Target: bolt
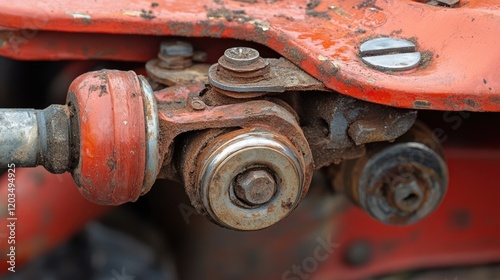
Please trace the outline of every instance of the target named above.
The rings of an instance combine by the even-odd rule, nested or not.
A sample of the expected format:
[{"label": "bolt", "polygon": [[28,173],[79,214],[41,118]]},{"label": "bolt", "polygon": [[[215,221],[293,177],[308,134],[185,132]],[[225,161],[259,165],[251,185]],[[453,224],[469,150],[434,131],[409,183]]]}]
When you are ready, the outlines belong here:
[{"label": "bolt", "polygon": [[[431,149],[426,145],[415,140],[407,142],[397,142],[398,139],[395,144],[387,144],[378,149],[370,150],[365,158],[350,167],[350,174],[354,175],[353,170],[362,169],[357,182],[352,185],[352,198],[373,217],[387,224],[400,225],[407,225],[422,219],[430,214],[438,207],[446,192],[448,179],[447,166],[440,153],[440,147],[437,143],[433,143],[436,150]],[[418,124],[407,133],[422,133]],[[426,128],[426,135],[431,132]]]},{"label": "bolt", "polygon": [[392,187],[392,191],[390,191],[392,198],[391,199],[395,207],[401,211],[407,212],[411,212],[415,211],[419,209],[424,199],[424,194],[417,181],[416,180],[412,180],[404,183],[400,183]]},{"label": "bolt", "polygon": [[266,91],[262,91],[248,90],[252,88],[246,85],[264,80],[269,77],[270,67],[268,61],[260,56],[258,51],[254,49],[245,47],[236,47],[227,49],[219,59],[217,64],[211,66],[208,75],[209,82],[216,90],[220,90],[219,93],[227,95],[233,98],[250,98],[265,95]]},{"label": "bolt", "polygon": [[[254,49],[245,47],[236,47],[227,49],[224,53],[224,55],[219,58],[217,68],[217,80],[230,81],[233,83],[246,84],[244,83],[259,81],[269,73],[269,62],[261,57],[260,56],[258,51]],[[217,85],[213,84],[214,80],[209,73],[209,82],[217,88]]]},{"label": "bolt", "polygon": [[235,195],[241,200],[252,206],[256,205],[260,205],[265,203],[269,201],[273,196],[276,190],[276,182],[273,176],[268,171],[261,169],[254,169],[252,170],[248,170],[238,175],[236,178],[235,186],[234,187]]},{"label": "bolt", "polygon": [[193,48],[191,44],[186,42],[180,41],[163,41],[165,42],[161,42],[160,49],[161,54],[165,56],[182,56],[184,57],[193,55]]},{"label": "bolt", "polygon": [[163,41],[160,46],[160,51],[158,55],[160,61],[158,65],[161,68],[171,70],[176,70],[185,69],[193,65],[192,59],[193,55],[193,48],[191,44],[187,42],[179,41]]},{"label": "bolt", "polygon": [[244,47],[235,47],[227,49],[224,53],[224,58],[235,66],[247,66],[254,63],[255,62],[260,58],[260,55],[258,51],[252,48]]},{"label": "bolt", "polygon": [[377,39],[372,39],[365,42],[361,45],[359,54],[363,62],[374,69],[385,71],[383,70],[397,71],[408,70],[417,67],[420,62],[421,58],[420,52],[416,52],[416,47],[414,43],[407,40],[395,38],[375,38]]},{"label": "bolt", "polygon": [[206,105],[203,101],[197,98],[193,98],[193,99],[190,104],[191,104],[191,107],[195,110],[201,110],[205,109]]}]

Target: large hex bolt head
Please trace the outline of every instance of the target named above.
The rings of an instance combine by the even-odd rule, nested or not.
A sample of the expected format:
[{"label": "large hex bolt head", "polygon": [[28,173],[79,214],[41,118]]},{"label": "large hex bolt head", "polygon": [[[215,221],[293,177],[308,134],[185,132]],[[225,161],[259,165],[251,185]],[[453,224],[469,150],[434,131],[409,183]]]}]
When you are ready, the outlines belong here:
[{"label": "large hex bolt head", "polygon": [[266,170],[262,169],[254,169],[252,170],[248,170],[237,176],[234,188],[235,194],[238,198],[244,202],[249,205],[260,205],[265,203],[269,201],[273,196],[276,190],[276,182],[272,174]]}]

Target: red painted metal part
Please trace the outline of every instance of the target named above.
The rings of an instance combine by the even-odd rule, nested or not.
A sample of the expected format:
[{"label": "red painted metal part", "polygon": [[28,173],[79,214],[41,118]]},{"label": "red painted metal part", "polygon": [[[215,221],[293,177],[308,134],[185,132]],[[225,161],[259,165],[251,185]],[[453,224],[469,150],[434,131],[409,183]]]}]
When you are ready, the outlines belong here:
[{"label": "red painted metal part", "polygon": [[[500,41],[500,7],[496,0],[477,0],[464,2],[456,9],[436,7],[409,0],[367,1],[345,1],[337,0],[309,1],[302,0],[288,1],[257,1],[250,3],[239,1],[200,1],[164,0],[154,2],[143,0],[131,0],[118,2],[55,1],[0,1],[0,26],[17,30],[21,35],[12,36],[12,31],[1,31],[0,54],[17,58],[28,57],[41,59],[105,57],[126,60],[140,60],[150,54],[151,46],[147,46],[144,51],[134,47],[133,39],[126,39],[127,43],[120,46],[100,37],[92,38],[80,33],[141,34],[154,35],[174,35],[194,37],[216,37],[249,40],[269,46],[336,91],[367,101],[399,107],[447,110],[500,111],[500,52],[496,51]],[[413,39],[429,62],[412,71],[396,74],[378,72],[365,67],[357,56],[357,49],[363,40],[380,36],[389,36]],[[58,48],[47,51],[42,48],[51,45]],[[27,29],[44,30],[33,34]],[[53,36],[44,31],[58,31]],[[70,43],[69,38],[78,39]],[[102,42],[101,47],[94,41]]]},{"label": "red painted metal part", "polygon": [[[314,276],[313,279],[362,279],[388,273],[423,268],[444,267],[490,263],[500,261],[500,221],[497,208],[500,191],[497,178],[500,167],[500,149],[482,148],[445,147],[450,175],[450,186],[443,203],[436,212],[417,224],[405,227],[395,227],[387,226],[371,218],[358,208],[352,207],[343,215],[334,229],[338,234],[335,240],[340,246]],[[347,264],[344,257],[349,246],[360,240],[370,242],[372,251],[372,259],[364,266],[352,267]]]},{"label": "red painted metal part", "polygon": [[[73,59],[87,60],[88,59],[98,59],[121,60],[143,62],[149,60],[157,55],[161,37],[138,35],[116,35],[102,34],[80,33],[65,33],[45,31],[36,31],[34,38],[26,39],[22,31],[10,31],[0,31],[0,54],[6,56],[21,60],[50,60]],[[11,42],[6,45],[5,42]]]},{"label": "red painted metal part", "polygon": [[74,102],[79,112],[80,159],[78,165],[73,171],[73,176],[83,196],[93,202],[106,205],[116,205],[131,201],[135,201],[141,194],[143,184],[146,161],[146,134],[144,110],[142,91],[137,75],[132,71],[102,70],[104,71],[90,72],[80,76],[70,85],[68,100]]},{"label": "red painted metal part", "polygon": [[7,220],[8,215],[7,208],[8,178],[6,173],[0,179],[0,209],[1,226],[0,231],[0,252],[2,261],[0,263],[0,273],[5,273],[9,264],[5,261],[10,250],[10,246],[15,246],[16,262],[16,269],[31,260],[52,249],[83,228],[85,223],[102,215],[113,208],[96,205],[88,201],[81,196],[70,174],[66,173],[58,175],[51,174],[42,167],[26,169],[16,168],[15,179],[16,208],[15,213],[16,233],[15,244],[8,244],[7,239],[10,233],[7,224],[12,221]]}]

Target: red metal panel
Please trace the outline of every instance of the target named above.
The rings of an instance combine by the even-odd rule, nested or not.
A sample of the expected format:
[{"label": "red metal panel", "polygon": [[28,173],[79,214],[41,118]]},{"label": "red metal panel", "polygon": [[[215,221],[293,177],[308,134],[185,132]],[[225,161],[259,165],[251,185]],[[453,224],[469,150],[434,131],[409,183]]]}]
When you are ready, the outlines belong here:
[{"label": "red metal panel", "polygon": [[[57,58],[56,53],[65,58],[81,58],[82,50],[73,44],[60,44],[61,40],[67,41],[66,32],[166,35],[233,38],[254,41],[270,47],[289,59],[336,91],[367,101],[399,107],[447,110],[500,111],[500,52],[496,51],[500,42],[500,9],[499,1],[489,0],[468,1],[455,9],[430,6],[422,3],[407,0],[397,1],[360,1],[322,0],[308,1],[303,0],[287,1],[198,1],[166,0],[159,1],[131,0],[118,2],[102,1],[27,1],[4,1],[0,2],[0,26],[25,30],[21,37],[9,35],[11,31],[3,31],[0,37],[0,55],[23,58],[17,54],[40,51],[51,58]],[[378,72],[365,67],[357,56],[357,49],[362,41],[376,36],[390,36],[410,39],[416,42],[420,51],[424,52],[425,63],[417,69],[398,74]],[[35,45],[26,42],[43,39],[31,33],[26,29],[62,31],[57,39],[49,39],[63,49],[53,49],[52,54],[42,50],[50,41],[40,42]],[[130,48],[124,59],[136,60],[146,54],[139,48]],[[96,57],[95,49],[88,58]],[[103,49],[110,49],[103,40]],[[30,50],[19,51],[28,45]],[[22,41],[12,42],[12,37]]]}]

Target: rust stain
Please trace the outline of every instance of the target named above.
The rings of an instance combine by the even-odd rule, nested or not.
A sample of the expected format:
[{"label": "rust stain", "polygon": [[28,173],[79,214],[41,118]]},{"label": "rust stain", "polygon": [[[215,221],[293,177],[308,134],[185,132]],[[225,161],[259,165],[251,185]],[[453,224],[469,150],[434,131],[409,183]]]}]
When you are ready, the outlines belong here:
[{"label": "rust stain", "polygon": [[321,3],[321,0],[312,0],[307,3],[305,11],[306,11],[306,15],[308,16],[330,20],[331,18],[330,13],[329,15],[328,11],[321,11],[321,12],[316,10]]},{"label": "rust stain", "polygon": [[419,109],[426,108],[430,108],[431,106],[431,102],[424,100],[415,100],[413,104],[413,107]]}]

